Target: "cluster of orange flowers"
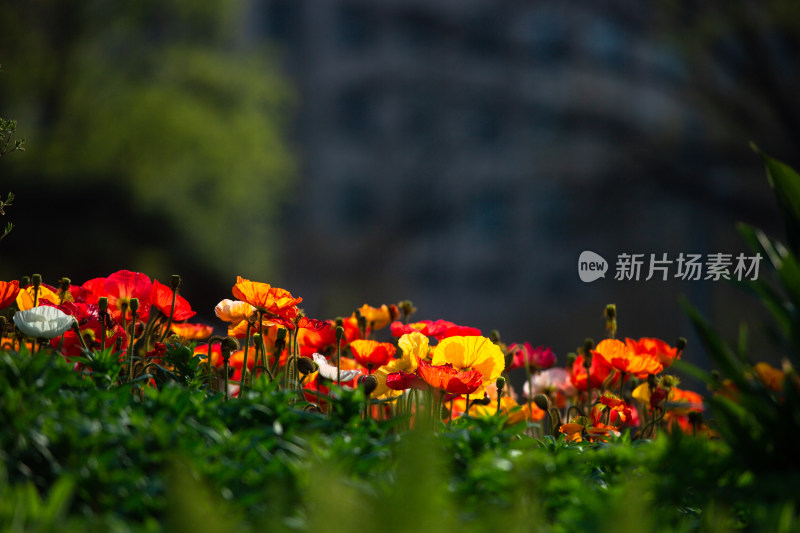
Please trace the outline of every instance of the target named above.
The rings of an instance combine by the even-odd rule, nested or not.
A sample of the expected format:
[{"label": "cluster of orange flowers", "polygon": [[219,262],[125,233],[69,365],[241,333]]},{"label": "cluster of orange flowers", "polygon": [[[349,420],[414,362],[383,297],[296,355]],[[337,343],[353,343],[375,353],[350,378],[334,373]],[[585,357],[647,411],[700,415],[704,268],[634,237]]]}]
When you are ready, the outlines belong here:
[{"label": "cluster of orange flowers", "polygon": [[[68,358],[99,350],[116,350],[132,367],[134,359],[163,357],[166,339],[197,343],[194,351],[224,383],[210,388],[234,396],[260,376],[283,380],[284,387],[294,387],[308,401],[324,411],[338,389],[362,387],[373,402],[372,415],[389,416],[401,405],[418,405],[406,400],[413,395],[425,395],[439,410],[436,418],[446,421],[463,416],[505,416],[509,424],[525,421],[538,433],[564,434],[569,441],[602,440],[627,428],[647,438],[659,428],[710,433],[702,422],[703,400],[701,395],[678,387],[678,378],[664,373],[681,354],[683,343],[673,346],[654,338],[615,340],[616,327],[595,347],[591,342],[568,357],[567,365],[557,366],[555,354],[549,348],[528,343],[503,344],[496,334],[486,338],[479,329],[441,320],[408,321],[415,310],[410,302],[373,307],[366,304],[344,319],[322,320],[307,318],[298,306],[303,300],[284,289],[238,277],[232,289],[233,299],[223,299],[215,308],[215,315],[227,325],[227,336],[236,340],[226,349],[211,325],[188,322],[196,313],[179,293],[180,279],[175,275],[168,286],[139,273],[123,270],[76,285],[62,278],[57,286],[46,285],[38,278],[0,283],[0,311],[4,348],[48,346]],[[761,362],[753,371],[767,386],[779,387],[784,374]],[[523,390],[516,392],[514,370],[525,369]]]}]

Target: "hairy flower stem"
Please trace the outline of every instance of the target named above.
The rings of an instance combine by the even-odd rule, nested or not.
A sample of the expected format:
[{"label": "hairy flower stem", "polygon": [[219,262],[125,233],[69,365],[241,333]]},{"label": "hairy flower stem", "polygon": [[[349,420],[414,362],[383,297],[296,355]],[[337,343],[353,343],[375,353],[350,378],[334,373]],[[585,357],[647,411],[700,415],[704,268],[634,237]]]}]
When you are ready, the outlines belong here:
[{"label": "hairy flower stem", "polygon": [[[245,339],[244,348],[243,365],[241,374],[240,379],[240,392],[239,397],[242,398],[245,390],[248,359],[249,354],[250,334],[251,324],[248,322]],[[255,357],[254,366],[258,363],[258,355],[259,351],[257,348]]]}]

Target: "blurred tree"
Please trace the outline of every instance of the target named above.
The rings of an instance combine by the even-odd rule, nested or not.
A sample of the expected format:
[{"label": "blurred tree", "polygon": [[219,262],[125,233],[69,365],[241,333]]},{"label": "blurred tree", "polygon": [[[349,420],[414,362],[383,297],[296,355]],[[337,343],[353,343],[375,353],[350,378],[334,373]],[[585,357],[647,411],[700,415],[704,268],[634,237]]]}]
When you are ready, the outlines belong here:
[{"label": "blurred tree", "polygon": [[744,158],[760,163],[743,146],[751,139],[768,152],[785,160],[791,165],[800,165],[800,152],[797,145],[800,134],[800,4],[795,0],[714,0],[699,2],[684,0],[663,0],[665,31],[687,60],[693,94],[700,104],[700,108],[709,111],[711,120],[706,121],[710,136],[722,150],[722,157],[735,161]]},{"label": "blurred tree", "polygon": [[[264,50],[250,49],[241,37],[246,4],[235,0],[191,0],[122,2],[41,0],[5,4],[0,22],[0,47],[4,69],[0,90],[3,111],[25,121],[29,151],[3,167],[3,186],[15,189],[18,209],[29,217],[18,217],[17,230],[7,241],[0,274],[11,277],[33,268],[46,269],[34,259],[52,262],[53,254],[62,253],[57,262],[77,280],[90,267],[89,275],[105,275],[113,269],[130,268],[161,277],[173,272],[230,278],[237,273],[270,274],[275,267],[276,232],[274,223],[293,174],[293,161],[285,139],[293,95]],[[61,230],[57,237],[31,246],[30,238],[49,226]],[[83,267],[70,264],[71,257],[83,262]]]}]

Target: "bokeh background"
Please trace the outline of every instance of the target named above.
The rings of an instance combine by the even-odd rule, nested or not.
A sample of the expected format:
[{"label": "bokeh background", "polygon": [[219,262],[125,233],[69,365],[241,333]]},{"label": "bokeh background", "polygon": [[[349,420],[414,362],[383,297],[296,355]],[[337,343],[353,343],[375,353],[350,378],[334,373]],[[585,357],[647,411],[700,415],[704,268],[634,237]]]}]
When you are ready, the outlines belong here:
[{"label": "bokeh background", "polygon": [[[562,357],[589,337],[602,338],[604,304],[617,303],[621,336],[689,337],[691,360],[703,364],[703,354],[676,299],[683,294],[730,338],[742,320],[750,321],[753,356],[769,359],[769,346],[759,338],[757,303],[731,283],[704,281],[614,281],[614,263],[619,253],[736,253],[747,251],[734,226],[741,220],[781,237],[782,230],[760,160],[747,145],[751,140],[776,158],[800,167],[800,4],[794,0],[643,1],[639,0],[544,1],[442,0],[206,0],[115,2],[95,0],[35,0],[0,4],[0,116],[17,120],[28,150],[0,158],[0,195],[12,190],[18,197],[3,219],[17,226],[0,244],[0,279],[14,279],[39,271],[50,284],[66,275],[78,283],[122,269],[138,270],[164,282],[173,272],[184,275],[183,293],[207,323],[216,324],[212,306],[228,296],[237,275],[283,287],[304,298],[305,312],[318,319],[347,315],[359,306],[413,300],[420,319],[445,319],[489,331],[497,328],[505,341],[550,345]],[[609,276],[588,285],[578,280],[576,259],[583,250],[593,250],[611,262]]]}]

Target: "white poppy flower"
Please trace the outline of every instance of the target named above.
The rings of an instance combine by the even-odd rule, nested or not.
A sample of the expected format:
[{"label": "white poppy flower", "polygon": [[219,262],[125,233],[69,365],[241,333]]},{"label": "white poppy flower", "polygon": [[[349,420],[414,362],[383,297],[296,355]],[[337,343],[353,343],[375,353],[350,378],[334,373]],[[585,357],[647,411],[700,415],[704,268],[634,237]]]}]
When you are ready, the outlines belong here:
[{"label": "white poppy flower", "polygon": [[75,322],[75,318],[54,307],[48,306],[38,306],[25,311],[19,311],[14,314],[13,320],[16,325],[25,336],[32,338],[44,338],[51,339],[60,336],[70,329]]},{"label": "white poppy flower", "polygon": [[523,395],[532,397],[538,393],[548,394],[556,390],[560,390],[565,396],[573,396],[576,392],[569,379],[569,375],[565,369],[560,367],[554,367],[534,374],[531,378],[530,383],[526,382],[523,386]]},{"label": "white poppy flower", "polygon": [[[331,365],[324,356],[318,353],[314,353],[313,358],[319,367],[319,374],[324,378],[335,381],[337,380],[337,368],[335,365]],[[347,382],[352,380],[362,374],[362,372],[358,370],[339,370],[340,376],[342,382]]]}]

